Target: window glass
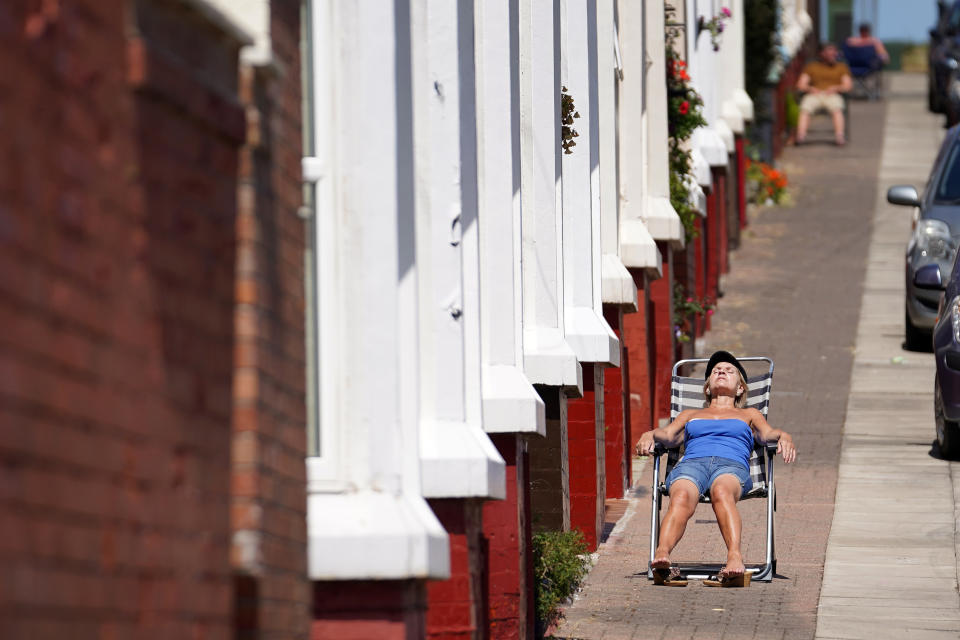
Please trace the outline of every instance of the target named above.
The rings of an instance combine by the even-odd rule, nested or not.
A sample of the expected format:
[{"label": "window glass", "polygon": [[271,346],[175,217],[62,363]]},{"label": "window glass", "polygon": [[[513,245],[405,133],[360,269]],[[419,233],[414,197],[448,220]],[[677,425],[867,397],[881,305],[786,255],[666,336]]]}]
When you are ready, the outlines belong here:
[{"label": "window glass", "polygon": [[951,10],[949,16],[947,24],[947,28],[948,32],[960,30],[960,4],[955,4]]},{"label": "window glass", "polygon": [[935,200],[939,202],[960,200],[960,157],[960,145],[954,144],[950,150],[935,194]]}]

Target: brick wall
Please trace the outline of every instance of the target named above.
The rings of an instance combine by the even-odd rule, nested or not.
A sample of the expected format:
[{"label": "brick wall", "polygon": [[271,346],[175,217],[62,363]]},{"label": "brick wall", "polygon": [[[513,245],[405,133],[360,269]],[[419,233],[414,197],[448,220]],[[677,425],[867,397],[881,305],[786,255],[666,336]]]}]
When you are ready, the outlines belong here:
[{"label": "brick wall", "polygon": [[570,505],[570,528],[582,531],[590,552],[597,548],[602,527],[605,494],[604,433],[603,423],[604,367],[600,365],[583,364],[583,397],[568,401],[568,438]]},{"label": "brick wall", "polygon": [[310,586],[306,574],[306,473],[304,298],[304,221],[296,214],[302,202],[300,163],[301,155],[299,37],[299,1],[271,1],[271,42],[275,59],[271,66],[255,67],[244,65],[240,72],[240,92],[247,115],[247,141],[240,156],[237,222],[237,236],[232,465],[232,564],[235,574],[237,639],[304,638],[309,634]]},{"label": "brick wall", "polygon": [[0,508],[0,636],[5,639],[86,638],[230,638],[231,608],[229,507],[237,153],[243,137],[243,114],[235,100],[238,44],[183,4],[159,1],[0,2],[0,220],[0,320]]},{"label": "brick wall", "polygon": [[638,290],[638,311],[623,316],[623,326],[622,335],[627,359],[629,428],[627,439],[632,449],[643,432],[656,427],[653,408],[655,376],[654,375],[654,364],[656,360],[656,344],[653,331],[654,326],[653,309],[650,299],[650,282],[642,270],[630,269]]},{"label": "brick wall", "polygon": [[629,365],[628,350],[624,341],[622,327],[623,312],[619,306],[603,305],[604,317],[620,340],[621,358],[621,368],[608,367],[604,373],[604,397],[603,401],[604,419],[604,430],[605,498],[623,498],[629,486],[629,470],[632,448],[632,443],[628,442],[629,426],[629,414],[626,395],[628,391],[627,380]]},{"label": "brick wall", "polygon": [[[513,434],[491,434],[491,439],[506,463],[506,494],[504,500],[488,500],[483,502],[483,542],[488,565],[484,575],[484,596],[487,606],[486,620],[480,622],[478,637],[505,640],[532,638],[534,630],[533,562],[530,520],[529,457],[524,437]],[[540,436],[530,436],[537,441]]]},{"label": "brick wall", "polygon": [[486,621],[486,603],[483,596],[487,561],[484,552],[482,522],[482,501],[474,499],[429,499],[428,503],[449,536],[450,548],[450,578],[445,580],[432,580],[427,583],[427,597],[426,638],[433,640],[470,640],[477,638]]},{"label": "brick wall", "polygon": [[314,619],[311,623],[310,640],[413,640],[425,637],[424,616],[426,605],[426,591],[425,580],[384,580],[380,581],[325,581],[312,583]]},{"label": "brick wall", "polygon": [[675,340],[673,324],[673,250],[667,243],[657,241],[658,247],[663,257],[662,270],[662,277],[648,282],[648,298],[649,302],[648,329],[651,333],[651,375],[653,379],[653,391],[652,406],[653,428],[658,427],[661,421],[669,417],[671,369],[675,360]]}]

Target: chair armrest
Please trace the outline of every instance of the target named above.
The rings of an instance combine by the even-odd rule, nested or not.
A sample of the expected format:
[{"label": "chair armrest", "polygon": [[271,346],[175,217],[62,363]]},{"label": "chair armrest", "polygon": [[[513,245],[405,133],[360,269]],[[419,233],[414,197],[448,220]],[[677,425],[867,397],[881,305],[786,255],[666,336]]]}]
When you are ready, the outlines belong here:
[{"label": "chair armrest", "polygon": [[656,457],[661,456],[667,452],[667,450],[662,443],[656,442],[652,455]]},{"label": "chair armrest", "polygon": [[765,448],[768,455],[773,456],[775,455],[779,445],[778,441],[773,443],[765,443]]}]

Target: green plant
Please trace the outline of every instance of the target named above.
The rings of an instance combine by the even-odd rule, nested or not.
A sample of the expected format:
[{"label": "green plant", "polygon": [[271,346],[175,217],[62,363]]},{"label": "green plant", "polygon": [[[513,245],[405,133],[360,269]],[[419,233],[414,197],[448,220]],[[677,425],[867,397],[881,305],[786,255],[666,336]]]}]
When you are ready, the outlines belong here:
[{"label": "green plant", "polygon": [[785,111],[785,119],[787,127],[789,131],[794,131],[796,130],[799,118],[799,106],[795,94],[791,91],[787,91],[786,94],[784,103]]},{"label": "green plant", "polygon": [[573,98],[564,85],[561,89],[561,143],[565,154],[572,154],[572,147],[576,146],[576,142],[572,139],[579,136],[578,132],[573,128],[574,120],[580,118],[580,114],[576,109]]},{"label": "green plant", "polygon": [[532,547],[534,562],[534,584],[536,617],[547,626],[556,622],[562,618],[561,604],[574,594],[588,572],[587,545],[580,531],[574,530],[567,532],[545,532],[534,534]]},{"label": "green plant", "polygon": [[690,77],[686,70],[686,63],[682,60],[674,47],[675,34],[668,30],[666,45],[666,62],[668,99],[667,103],[669,146],[670,194],[671,204],[678,215],[684,227],[687,241],[695,237],[695,222],[697,213],[690,203],[690,192],[686,177],[691,174],[691,157],[685,143],[697,127],[707,125],[702,113],[703,102],[701,96],[690,86]]},{"label": "green plant", "polygon": [[693,329],[693,320],[702,317],[712,315],[715,307],[707,298],[699,299],[689,294],[682,283],[677,282],[674,286],[673,305],[673,316],[675,337],[680,342],[690,342]]}]

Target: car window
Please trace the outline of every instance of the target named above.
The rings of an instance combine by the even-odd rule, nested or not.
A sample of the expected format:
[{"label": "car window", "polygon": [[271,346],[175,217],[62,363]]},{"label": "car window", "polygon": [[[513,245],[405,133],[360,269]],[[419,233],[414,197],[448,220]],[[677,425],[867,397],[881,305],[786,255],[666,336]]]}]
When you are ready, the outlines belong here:
[{"label": "car window", "polygon": [[960,4],[954,4],[953,8],[951,9],[947,23],[947,29],[948,33],[960,30]]},{"label": "car window", "polygon": [[947,157],[934,198],[936,202],[955,201],[960,200],[960,145],[954,144],[951,148]]}]

